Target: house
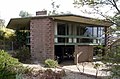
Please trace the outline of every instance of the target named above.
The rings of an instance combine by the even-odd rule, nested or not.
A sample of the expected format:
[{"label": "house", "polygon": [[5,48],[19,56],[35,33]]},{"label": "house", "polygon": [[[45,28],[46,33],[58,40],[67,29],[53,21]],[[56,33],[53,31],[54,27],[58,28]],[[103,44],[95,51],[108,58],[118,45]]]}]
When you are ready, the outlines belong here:
[{"label": "house", "polygon": [[74,60],[74,63],[76,63],[84,61],[92,61],[93,59],[93,50],[94,46],[99,45],[106,45],[107,37],[107,33],[106,35],[107,29],[113,24],[107,21],[86,17],[81,16],[72,14],[56,15],[42,15],[47,12],[42,11],[38,11],[40,12],[37,12],[37,16],[33,17],[19,18],[14,18],[10,20],[7,27],[16,30],[25,30],[25,29],[29,30],[29,35],[31,36],[27,36],[26,39],[30,40],[28,45],[29,45],[31,53],[31,57],[33,61],[37,61],[40,62],[45,60],[49,58],[52,59],[58,58],[62,61],[64,61],[64,59],[69,58]]}]

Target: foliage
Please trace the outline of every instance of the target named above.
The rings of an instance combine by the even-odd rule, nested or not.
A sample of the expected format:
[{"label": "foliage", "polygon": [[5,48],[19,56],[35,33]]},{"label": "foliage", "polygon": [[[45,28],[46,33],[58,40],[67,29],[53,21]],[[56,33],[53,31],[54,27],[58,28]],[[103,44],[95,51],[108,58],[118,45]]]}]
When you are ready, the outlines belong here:
[{"label": "foliage", "polygon": [[14,56],[20,60],[18,61],[25,63],[30,63],[26,61],[29,60],[30,60],[31,54],[30,56],[30,51],[28,47],[22,46],[24,47],[22,47],[16,52],[16,56]]},{"label": "foliage", "polygon": [[21,16],[21,18],[33,16],[27,12],[22,10],[21,12],[20,10],[19,16]]},{"label": "foliage", "polygon": [[111,9],[112,7],[112,9],[109,10],[111,10],[114,8],[115,9],[117,10],[117,13],[120,13],[119,6],[118,8],[119,4],[118,6],[119,0],[74,0],[74,4],[80,5],[83,6],[87,5],[93,7],[91,8],[95,8],[99,9],[102,5],[102,7],[106,6],[110,6]]},{"label": "foliage", "polygon": [[[89,9],[85,9],[85,10],[81,12],[92,14],[97,14],[105,18],[105,19],[110,21],[116,24],[116,22],[112,19],[118,15],[120,15],[120,7],[118,6],[120,6],[119,2],[120,2],[119,0],[74,0],[74,4],[75,6],[86,7],[86,6],[91,9],[87,10]],[[103,10],[103,8],[106,8],[106,7],[108,8]],[[117,19],[119,19],[118,17]]]},{"label": "foliage", "polygon": [[14,36],[15,35],[13,30],[12,30],[4,27],[0,29],[0,49],[8,50],[12,48],[11,43],[12,45],[12,40]]},{"label": "foliage", "polygon": [[27,39],[26,39],[28,32],[24,31],[22,31],[16,30],[14,39],[13,39],[16,45],[13,47],[16,49],[18,49],[24,46],[25,44],[26,46]]},{"label": "foliage", "polygon": [[[90,14],[99,15],[95,17],[99,17],[100,19],[100,17],[104,18],[104,19],[109,21],[115,25],[113,26],[117,26],[116,27],[115,29],[111,29],[112,35],[113,33],[119,36],[119,34],[116,34],[118,33],[114,31],[119,31],[120,29],[119,25],[120,27],[120,6],[119,8],[120,4],[119,5],[120,1],[120,0],[74,0],[74,3],[72,3],[76,6],[74,7],[77,7],[83,11],[80,12],[84,12],[86,14]],[[82,8],[84,9],[81,9]]]},{"label": "foliage", "polygon": [[58,62],[51,59],[47,59],[46,61],[45,59],[45,66],[47,67],[54,68],[58,66]]},{"label": "foliage", "polygon": [[14,35],[14,31],[11,29],[6,28],[4,24],[6,22],[2,19],[0,19],[0,40],[8,39],[6,40],[10,39],[10,37]]},{"label": "foliage", "polygon": [[120,46],[114,46],[116,47],[112,47],[110,52],[109,50],[107,53],[103,58],[103,63],[107,64],[105,65],[108,66],[109,69],[111,73],[111,77],[118,77],[119,79],[120,75],[119,72],[120,74]]},{"label": "foliage", "polygon": [[95,62],[94,67],[96,70],[96,78],[97,76],[99,71],[99,67],[102,65],[98,63],[96,63]]},{"label": "foliage", "polygon": [[12,37],[15,35],[13,30],[9,29],[4,27],[5,28],[0,29],[0,39],[2,40],[6,39],[4,40],[11,40],[11,36]]},{"label": "foliage", "polygon": [[0,19],[0,29],[4,28],[5,27],[4,23],[5,25],[5,21],[2,19]]},{"label": "foliage", "polygon": [[13,30],[11,29],[5,28],[5,33],[4,37],[9,40],[13,39],[12,38],[15,34]]},{"label": "foliage", "polygon": [[56,2],[52,0],[51,0],[52,2],[51,3],[52,9],[53,10],[49,11],[48,15],[57,15],[58,13],[57,9],[59,9],[60,5],[58,4],[56,4]]},{"label": "foliage", "polygon": [[61,5],[57,3],[57,0],[51,0],[51,5],[52,9],[49,11],[48,15],[52,15],[65,14],[70,14],[71,12],[70,11],[64,12],[59,12],[60,6]]},{"label": "foliage", "polygon": [[21,72],[20,74],[16,74],[16,79],[23,79]]},{"label": "foliage", "polygon": [[2,30],[0,30],[0,39],[3,40],[4,38],[5,32]]},{"label": "foliage", "polygon": [[120,64],[120,60],[119,62],[120,58],[120,46],[116,46],[116,48],[112,48],[112,50],[107,52],[105,53],[107,53],[104,57],[104,61],[108,63],[116,64]]},{"label": "foliage", "polygon": [[96,56],[97,55],[99,57],[104,55],[104,46],[100,45],[98,46],[94,46],[94,55]]},{"label": "foliage", "polygon": [[[74,0],[74,5],[80,7],[86,7],[86,6],[91,9],[89,11],[88,9],[83,12],[91,14],[96,14],[100,15],[106,19],[107,20],[115,24],[117,28],[115,29],[114,29],[114,33],[116,33],[115,31],[119,30],[117,31],[119,31],[120,27],[119,29],[120,23],[120,3],[119,5],[120,0]],[[119,76],[120,78],[120,75],[115,73],[117,72],[120,73],[120,71],[119,71],[120,69],[115,69],[117,68],[115,67],[119,68],[116,66],[119,66],[120,62],[119,59],[120,61],[120,49],[118,47],[111,50],[113,50],[115,49],[117,51],[110,51],[104,52],[107,54],[103,57],[104,61],[104,62],[107,66],[108,64],[110,65],[110,69],[109,69],[112,74],[113,77]],[[108,9],[103,9],[103,8],[107,8]],[[116,72],[114,72],[115,70]]]},{"label": "foliage", "polygon": [[112,20],[116,26],[116,27],[111,29],[112,33],[118,35],[116,36],[120,36],[120,32],[119,34],[120,28],[120,14],[117,15],[113,17],[112,16]]},{"label": "foliage", "polygon": [[22,79],[22,75],[28,73],[32,71],[34,69],[32,69],[28,67],[23,67],[22,63],[19,62],[18,59],[12,57],[6,52],[2,50],[0,50],[0,79]]},{"label": "foliage", "polygon": [[120,14],[117,15],[112,18],[115,24],[119,27],[120,27]]},{"label": "foliage", "polygon": [[112,75],[111,78],[114,78],[119,79],[120,77],[120,65],[114,65],[113,67],[112,65],[111,72],[112,70],[111,75]]},{"label": "foliage", "polygon": [[17,70],[16,68],[22,64],[20,62],[19,63],[17,59],[13,58],[6,52],[2,50],[0,50],[0,79],[15,79],[15,77]]}]

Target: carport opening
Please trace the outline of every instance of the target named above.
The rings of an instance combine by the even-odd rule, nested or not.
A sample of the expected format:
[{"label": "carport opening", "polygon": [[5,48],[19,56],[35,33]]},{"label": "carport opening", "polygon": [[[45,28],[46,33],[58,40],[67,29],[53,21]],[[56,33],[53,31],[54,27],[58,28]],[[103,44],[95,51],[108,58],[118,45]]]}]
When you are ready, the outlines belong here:
[{"label": "carport opening", "polygon": [[58,62],[59,63],[66,63],[64,62],[68,63],[66,62],[73,63],[74,63],[74,45],[55,45],[55,55],[56,59]]}]

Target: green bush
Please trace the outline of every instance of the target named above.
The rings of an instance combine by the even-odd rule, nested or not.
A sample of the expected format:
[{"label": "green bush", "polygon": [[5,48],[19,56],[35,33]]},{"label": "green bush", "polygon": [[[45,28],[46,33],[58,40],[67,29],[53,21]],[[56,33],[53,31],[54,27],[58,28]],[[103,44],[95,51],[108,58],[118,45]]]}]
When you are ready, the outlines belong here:
[{"label": "green bush", "polygon": [[120,65],[113,65],[110,70],[111,70],[111,76],[112,74],[111,78],[119,79],[120,77]]},{"label": "green bush", "polygon": [[17,69],[21,64],[18,60],[12,57],[6,52],[2,50],[0,50],[0,79],[15,79],[16,74],[18,70]]},{"label": "green bush", "polygon": [[32,71],[32,69],[28,67],[23,67],[22,63],[19,62],[18,59],[12,57],[6,52],[2,50],[0,50],[0,79],[22,79],[22,74],[24,74],[28,73]]},{"label": "green bush", "polygon": [[45,66],[50,68],[54,68],[58,66],[58,62],[51,59],[47,59],[46,61],[45,59]]},{"label": "green bush", "polygon": [[21,47],[16,53],[16,56],[15,57],[19,59],[20,62],[25,63],[30,63],[26,61],[30,60],[31,55],[30,54],[29,48],[24,46],[25,47]]}]

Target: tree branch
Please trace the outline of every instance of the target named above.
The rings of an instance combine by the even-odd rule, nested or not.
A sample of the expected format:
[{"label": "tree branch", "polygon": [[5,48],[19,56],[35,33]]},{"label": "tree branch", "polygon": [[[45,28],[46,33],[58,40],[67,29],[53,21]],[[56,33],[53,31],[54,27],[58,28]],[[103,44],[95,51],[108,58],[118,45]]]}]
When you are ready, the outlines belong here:
[{"label": "tree branch", "polygon": [[120,15],[120,10],[117,5],[115,0],[113,0],[114,5],[113,5],[117,10]]},{"label": "tree branch", "polygon": [[93,9],[97,12],[96,13],[103,17],[107,20],[111,22],[116,25],[116,24],[112,19],[101,12],[95,8]]},{"label": "tree branch", "polygon": [[115,9],[116,7],[116,9],[120,15],[120,10],[117,5],[115,0],[113,0],[113,2],[110,0],[108,0],[112,5]]}]

